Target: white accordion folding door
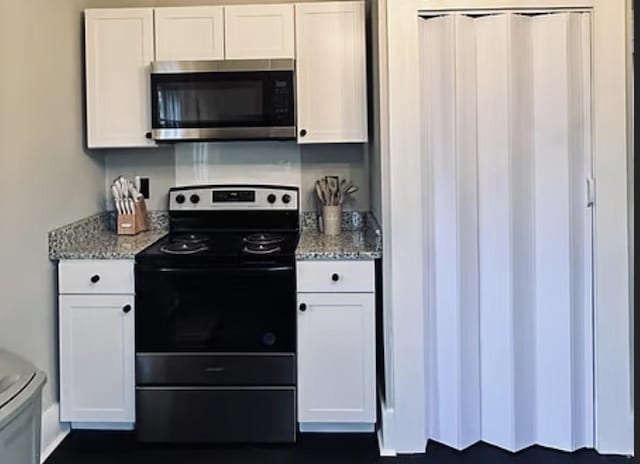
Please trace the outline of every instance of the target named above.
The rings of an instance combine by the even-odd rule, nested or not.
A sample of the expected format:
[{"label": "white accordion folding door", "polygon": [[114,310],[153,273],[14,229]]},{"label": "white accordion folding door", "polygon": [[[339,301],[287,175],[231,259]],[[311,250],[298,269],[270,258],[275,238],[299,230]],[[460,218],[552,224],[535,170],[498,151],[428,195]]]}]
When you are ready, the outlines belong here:
[{"label": "white accordion folding door", "polygon": [[507,13],[468,16],[460,13],[423,18],[420,24],[421,70],[424,147],[426,274],[427,417],[429,438],[461,450],[480,440],[514,451],[535,444],[566,450],[593,446],[592,210],[589,200],[591,184],[591,107],[590,14],[575,11],[528,15]]}]

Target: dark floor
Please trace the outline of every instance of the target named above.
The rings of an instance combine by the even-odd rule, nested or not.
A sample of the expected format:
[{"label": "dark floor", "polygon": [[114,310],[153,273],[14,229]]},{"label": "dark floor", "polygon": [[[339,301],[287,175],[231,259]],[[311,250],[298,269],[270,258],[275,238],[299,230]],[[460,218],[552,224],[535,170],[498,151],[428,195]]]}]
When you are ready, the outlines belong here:
[{"label": "dark floor", "polygon": [[630,459],[622,457],[603,457],[592,451],[581,451],[574,453],[564,453],[534,446],[515,455],[485,444],[478,444],[460,453],[442,445],[430,443],[426,454],[393,458],[379,458],[376,436],[372,434],[356,435],[318,434],[305,434],[298,437],[298,444],[289,446],[257,445],[232,446],[196,445],[192,446],[158,445],[144,445],[136,443],[134,434],[127,432],[105,432],[73,431],[47,460],[45,464],[241,464],[367,464],[375,463],[397,464],[500,464],[505,463],[530,464],[534,463],[559,464],[632,463]]}]

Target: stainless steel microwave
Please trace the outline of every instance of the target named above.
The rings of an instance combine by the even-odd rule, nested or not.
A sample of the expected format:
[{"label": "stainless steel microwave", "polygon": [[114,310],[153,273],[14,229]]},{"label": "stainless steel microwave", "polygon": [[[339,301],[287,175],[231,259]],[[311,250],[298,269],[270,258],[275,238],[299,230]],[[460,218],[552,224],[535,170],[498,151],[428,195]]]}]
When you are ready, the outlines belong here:
[{"label": "stainless steel microwave", "polygon": [[151,138],[163,142],[206,140],[239,140],[294,139],[296,135],[295,118],[294,61],[289,59],[273,60],[249,60],[153,62],[151,69],[151,105],[152,125]]}]

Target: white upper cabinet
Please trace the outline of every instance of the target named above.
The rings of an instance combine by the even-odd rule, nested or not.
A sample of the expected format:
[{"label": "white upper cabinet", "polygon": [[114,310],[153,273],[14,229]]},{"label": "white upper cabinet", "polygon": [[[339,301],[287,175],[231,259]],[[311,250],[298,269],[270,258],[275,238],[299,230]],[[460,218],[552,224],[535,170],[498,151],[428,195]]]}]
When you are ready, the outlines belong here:
[{"label": "white upper cabinet", "polygon": [[220,6],[205,6],[201,7],[166,7],[154,9],[155,15],[156,61],[193,60],[218,60],[224,58],[224,8]]},{"label": "white upper cabinet", "polygon": [[290,58],[294,58],[294,4],[274,4],[272,5],[237,5],[225,7],[225,59],[233,59]]},{"label": "white upper cabinet", "polygon": [[367,107],[365,20],[364,2],[329,2],[296,4],[296,35],[298,138],[298,143],[338,143],[367,141]]},{"label": "white upper cabinet", "polygon": [[146,133],[150,131],[149,76],[149,66],[153,58],[153,10],[148,8],[138,9],[93,9],[85,11],[86,60],[87,143],[89,148],[114,147],[137,147],[154,146],[154,142],[146,138]]}]

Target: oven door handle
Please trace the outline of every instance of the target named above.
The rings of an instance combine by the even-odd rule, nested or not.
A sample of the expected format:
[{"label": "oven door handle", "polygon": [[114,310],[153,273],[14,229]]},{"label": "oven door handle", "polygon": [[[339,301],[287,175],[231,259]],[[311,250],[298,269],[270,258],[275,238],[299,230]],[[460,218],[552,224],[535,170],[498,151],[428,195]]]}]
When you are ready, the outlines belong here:
[{"label": "oven door handle", "polygon": [[194,274],[217,274],[240,273],[263,272],[273,273],[286,272],[290,272],[294,271],[294,266],[282,265],[284,266],[260,267],[234,267],[224,268],[226,267],[218,268],[171,268],[163,267],[152,269],[150,269],[156,272],[169,273]]}]

